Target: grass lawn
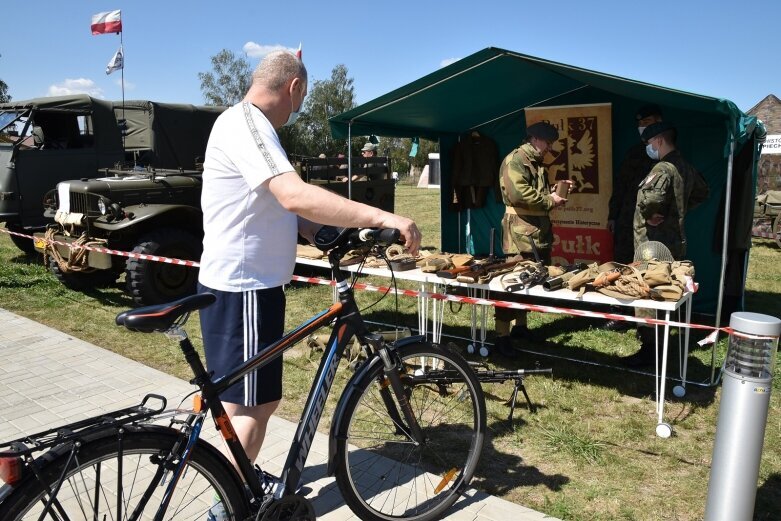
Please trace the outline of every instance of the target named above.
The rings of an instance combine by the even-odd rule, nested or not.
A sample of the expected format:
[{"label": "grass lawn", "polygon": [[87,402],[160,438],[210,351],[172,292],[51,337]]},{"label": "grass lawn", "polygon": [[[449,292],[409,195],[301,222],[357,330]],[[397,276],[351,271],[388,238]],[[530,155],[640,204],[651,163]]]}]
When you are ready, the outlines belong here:
[{"label": "grass lawn", "polygon": [[[511,426],[507,420],[511,384],[489,384],[485,387],[489,417],[489,436],[474,485],[482,490],[559,518],[573,520],[695,520],[703,518],[721,387],[690,385],[683,400],[668,395],[664,418],[675,427],[672,439],[660,439],[653,433],[656,422],[653,376],[618,369],[617,357],[635,352],[638,344],[632,333],[615,333],[601,329],[602,321],[560,315],[531,313],[530,326],[548,341],[524,346],[528,350],[516,358],[490,357],[487,362],[494,368],[553,367],[553,377],[528,377],[525,384],[539,411],[532,415],[522,403]],[[132,306],[130,299],[117,287],[78,294],[63,287],[43,267],[39,259],[27,259],[14,248],[6,234],[0,233],[0,306],[179,377],[190,378],[176,344],[159,335],[132,334],[112,324],[115,314]],[[775,377],[758,484],[755,520],[776,520],[781,510],[781,381]],[[746,302],[748,310],[781,317],[781,251],[770,241],[756,240],[751,252]],[[424,233],[424,246],[439,247],[439,191],[399,185],[396,194],[396,211],[416,219]],[[319,359],[311,356],[303,344],[286,355],[284,400],[279,415],[296,422]],[[379,293],[357,293],[368,320],[417,328],[416,299],[387,296],[378,303]],[[330,287],[293,284],[288,289],[288,330],[332,302]],[[470,337],[468,307],[444,306],[445,335]],[[709,380],[711,350],[693,344],[688,376],[696,383]],[[197,316],[187,325],[195,344],[200,344]],[[343,363],[335,389],[352,374]],[[722,339],[717,349],[718,364],[723,359],[727,340]],[[677,374],[676,351],[671,351],[672,374]],[[369,278],[370,282],[387,285],[387,280]],[[325,429],[330,415],[326,412],[321,429]],[[467,342],[455,340],[462,351]],[[693,341],[702,337],[702,333],[693,332]]]}]

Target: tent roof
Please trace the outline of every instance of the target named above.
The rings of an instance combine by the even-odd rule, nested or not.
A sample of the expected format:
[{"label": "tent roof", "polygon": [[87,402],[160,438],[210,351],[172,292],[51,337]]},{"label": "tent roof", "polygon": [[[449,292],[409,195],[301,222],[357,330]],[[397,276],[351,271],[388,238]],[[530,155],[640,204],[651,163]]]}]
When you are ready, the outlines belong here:
[{"label": "tent roof", "polygon": [[334,138],[347,138],[349,126],[352,136],[375,134],[388,136],[436,138],[444,134],[457,134],[518,113],[526,107],[550,104],[554,99],[584,88],[590,87],[635,100],[694,111],[722,114],[729,126],[742,134],[746,130],[737,126],[742,117],[741,111],[730,101],[676,90],[550,61],[498,48],[489,47],[451,64],[391,92],[329,119]]}]

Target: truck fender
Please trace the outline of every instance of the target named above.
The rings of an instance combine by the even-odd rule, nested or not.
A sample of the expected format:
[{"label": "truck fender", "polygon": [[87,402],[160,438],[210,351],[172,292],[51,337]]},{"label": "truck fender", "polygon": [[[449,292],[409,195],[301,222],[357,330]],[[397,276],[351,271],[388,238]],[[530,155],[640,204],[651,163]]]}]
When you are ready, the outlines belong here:
[{"label": "truck fender", "polygon": [[[335,408],[330,427],[327,472],[327,476],[333,476],[335,471],[336,449],[336,444],[338,439],[343,439],[346,435],[346,426],[342,426],[342,423],[347,405],[354,394],[358,393],[362,386],[360,384],[375,367],[382,365],[382,361],[379,356],[375,356],[370,359],[361,365],[346,385]],[[426,341],[424,335],[417,335],[400,339],[394,343],[398,349],[407,345]]]}]

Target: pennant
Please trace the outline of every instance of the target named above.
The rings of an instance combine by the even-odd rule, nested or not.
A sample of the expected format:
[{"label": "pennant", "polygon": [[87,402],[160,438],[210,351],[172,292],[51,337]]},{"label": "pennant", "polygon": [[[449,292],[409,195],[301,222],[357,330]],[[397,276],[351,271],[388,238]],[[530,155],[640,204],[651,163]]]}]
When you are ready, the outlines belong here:
[{"label": "pennant", "polygon": [[298,59],[301,60],[302,60],[302,44],[300,41],[298,49],[295,54]]},{"label": "pennant", "polygon": [[124,59],[122,46],[121,45],[108,64],[106,68],[106,74],[108,75],[117,70],[122,70],[124,67]]},{"label": "pennant", "polygon": [[419,138],[415,137],[416,138],[412,138],[411,142],[412,144],[411,149],[409,153],[409,157],[416,157],[418,152],[419,140]]},{"label": "pennant", "polygon": [[118,33],[122,31],[121,14],[121,10],[114,10],[116,11],[102,12],[92,16],[91,27],[91,31],[93,35],[113,33]]}]

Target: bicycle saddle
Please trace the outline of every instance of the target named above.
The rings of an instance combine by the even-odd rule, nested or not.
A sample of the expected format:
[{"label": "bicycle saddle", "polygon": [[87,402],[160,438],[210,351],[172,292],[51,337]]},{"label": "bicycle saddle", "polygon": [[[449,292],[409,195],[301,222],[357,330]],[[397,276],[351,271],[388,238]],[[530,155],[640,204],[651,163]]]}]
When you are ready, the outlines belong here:
[{"label": "bicycle saddle", "polygon": [[216,301],[216,296],[210,293],[192,295],[170,303],[148,306],[125,311],[117,315],[115,320],[117,325],[124,326],[131,331],[140,332],[164,332],[168,330],[182,317],[193,311],[204,308]]}]

